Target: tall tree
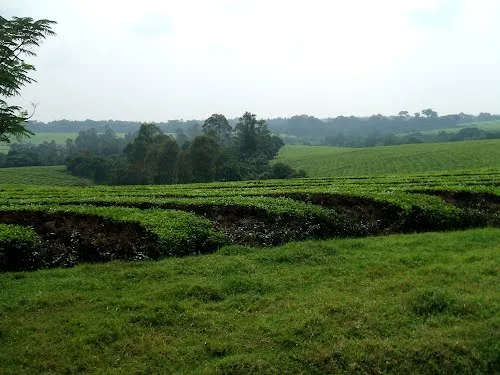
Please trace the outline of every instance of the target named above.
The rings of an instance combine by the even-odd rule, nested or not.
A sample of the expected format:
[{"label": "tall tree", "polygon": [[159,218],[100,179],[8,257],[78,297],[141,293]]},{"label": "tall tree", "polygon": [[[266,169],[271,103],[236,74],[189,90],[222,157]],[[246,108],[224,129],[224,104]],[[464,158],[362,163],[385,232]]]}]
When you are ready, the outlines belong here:
[{"label": "tall tree", "polygon": [[148,183],[163,184],[172,184],[176,182],[177,167],[177,163],[179,148],[175,140],[171,137],[164,134],[160,134],[154,138],[153,143],[149,146],[146,158],[146,172],[148,175]]},{"label": "tall tree", "polygon": [[190,145],[190,158],[193,182],[207,182],[214,181],[216,177],[216,162],[218,158],[219,145],[216,142],[214,138],[206,136],[197,136]]},{"label": "tall tree", "polygon": [[139,130],[138,135],[132,143],[128,144],[124,151],[124,153],[129,163],[132,181],[133,180],[139,183],[147,183],[147,172],[146,170],[148,166],[147,158],[150,147],[154,142],[155,137],[163,133],[161,131],[155,124],[142,124]]},{"label": "tall tree", "polygon": [[205,121],[202,127],[205,135],[215,137],[217,141],[221,146],[226,147],[230,144],[231,138],[232,128],[225,116],[221,114],[213,114],[207,119]]},{"label": "tall tree", "polygon": [[22,18],[14,17],[10,20],[0,16],[0,142],[10,142],[11,135],[18,139],[34,134],[27,129],[24,124],[29,118],[28,112],[19,106],[9,105],[6,100],[8,98],[20,95],[20,89],[25,85],[36,81],[27,74],[35,70],[35,67],[24,60],[25,56],[32,57],[36,55],[32,48],[39,46],[46,37],[55,35],[51,27],[57,22],[44,19],[36,21],[28,17]]},{"label": "tall tree", "polygon": [[256,115],[248,112],[245,112],[236,125],[235,147],[239,155],[240,159],[244,159],[258,156],[262,156],[266,159],[270,159],[275,156],[280,147],[284,145],[283,141],[278,137],[272,136],[268,128],[265,119],[257,120]]},{"label": "tall tree", "polygon": [[406,119],[410,116],[408,111],[403,110],[398,113],[398,117],[402,119]]},{"label": "tall tree", "polygon": [[422,115],[423,115],[427,118],[434,119],[438,117],[438,113],[430,108],[429,108],[421,111]]},{"label": "tall tree", "polygon": [[257,120],[256,115],[249,112],[245,112],[242,117],[239,118],[239,122],[235,125],[236,133],[236,147],[240,155],[245,156],[250,156],[257,152],[258,142],[256,128],[265,124],[265,120]]},{"label": "tall tree", "polygon": [[182,148],[184,145],[188,140],[188,138],[184,132],[184,130],[180,127],[176,129],[175,134],[175,138],[178,145]]}]

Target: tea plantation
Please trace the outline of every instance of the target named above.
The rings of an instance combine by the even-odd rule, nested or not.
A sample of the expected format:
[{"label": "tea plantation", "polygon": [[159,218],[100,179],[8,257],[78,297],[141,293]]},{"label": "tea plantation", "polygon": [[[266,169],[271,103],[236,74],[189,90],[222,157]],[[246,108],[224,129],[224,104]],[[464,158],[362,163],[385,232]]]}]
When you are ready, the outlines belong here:
[{"label": "tea plantation", "polygon": [[500,139],[488,140],[438,143],[430,143],[362,148],[352,148],[320,146],[287,145],[281,149],[276,160],[290,164],[294,168],[304,169],[311,177],[334,176],[365,176],[421,172],[421,173],[474,168],[500,168]]},{"label": "tea plantation", "polygon": [[363,176],[369,167],[345,177],[332,171],[332,177],[162,186],[86,186],[40,185],[1,180],[0,196],[0,374],[64,373],[117,374],[183,373],[204,374],[266,374],[397,373],[488,374],[500,372],[500,170],[497,159],[474,168],[408,173],[378,174],[375,162],[372,176]]}]

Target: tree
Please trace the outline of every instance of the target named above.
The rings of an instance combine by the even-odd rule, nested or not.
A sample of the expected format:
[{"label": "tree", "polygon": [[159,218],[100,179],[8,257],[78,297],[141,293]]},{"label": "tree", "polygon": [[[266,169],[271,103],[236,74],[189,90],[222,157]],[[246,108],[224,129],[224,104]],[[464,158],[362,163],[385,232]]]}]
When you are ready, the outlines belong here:
[{"label": "tree", "polygon": [[128,144],[124,151],[124,153],[130,165],[130,171],[133,176],[132,179],[137,181],[137,183],[142,183],[146,182],[147,162],[148,151],[151,145],[154,144],[154,138],[163,133],[161,131],[155,124],[142,124],[139,130],[138,135],[132,143]]},{"label": "tree", "polygon": [[231,142],[231,138],[232,128],[229,123],[225,116],[221,114],[213,114],[207,119],[205,121],[202,127],[205,135],[210,136],[214,136],[219,144],[224,147],[228,146]]},{"label": "tree", "polygon": [[257,128],[261,128],[260,129],[259,133],[263,133],[267,128],[265,120],[257,120],[256,115],[249,112],[245,112],[242,117],[239,118],[239,122],[237,123],[235,128],[237,132],[236,139],[236,145],[239,154],[245,157],[251,156],[251,155],[256,153],[258,149],[258,132]]},{"label": "tree", "polygon": [[478,119],[483,121],[492,120],[493,116],[490,113],[486,112],[482,112],[478,114]]},{"label": "tree", "polygon": [[188,140],[188,138],[184,132],[182,128],[177,128],[175,132],[175,138],[178,145],[182,148],[184,145]]},{"label": "tree", "polygon": [[429,108],[421,111],[422,115],[423,115],[427,118],[431,118],[434,119],[438,117],[438,113],[430,108]]},{"label": "tree", "polygon": [[192,174],[193,182],[210,182],[215,180],[216,174],[216,163],[218,155],[219,147],[214,138],[206,136],[197,136],[190,145],[190,150],[189,150]]},{"label": "tree", "polygon": [[403,110],[399,112],[398,115],[399,118],[406,119],[410,116],[408,111]]},{"label": "tree", "polygon": [[148,168],[147,168],[149,175],[148,183],[163,184],[172,184],[176,182],[177,178],[177,162],[179,150],[178,144],[176,142],[172,137],[164,134],[160,134],[154,138],[154,142],[150,146],[146,158]]},{"label": "tree", "polygon": [[293,116],[287,120],[287,130],[293,134],[299,136],[306,137],[310,137],[319,136],[324,133],[326,128],[324,122],[317,118],[311,116],[305,115],[299,115]]},{"label": "tree", "polygon": [[44,19],[36,21],[28,17],[23,18],[13,17],[10,21],[0,15],[0,142],[10,142],[10,137],[13,136],[19,139],[23,137],[28,137],[33,134],[23,125],[30,117],[27,111],[18,106],[9,105],[5,99],[20,95],[20,89],[25,85],[36,81],[27,74],[35,70],[34,66],[25,62],[24,56],[32,57],[37,55],[33,52],[33,47],[38,47],[46,37],[56,35],[50,27],[57,22]]},{"label": "tree", "polygon": [[236,154],[232,148],[222,148],[219,152],[218,158],[216,162],[216,181],[237,181],[242,179],[240,167]]},{"label": "tree", "polygon": [[197,122],[196,122],[186,129],[186,134],[190,140],[194,139],[197,136],[202,134],[202,129],[199,123]]},{"label": "tree", "polygon": [[369,117],[370,120],[375,121],[380,121],[384,120],[385,117],[381,114],[374,114]]},{"label": "tree", "polygon": [[[183,149],[178,153],[177,166],[177,183],[188,183],[192,182],[193,177],[191,165],[190,155],[188,149]],[[185,145],[187,144],[189,143],[185,143]]]}]

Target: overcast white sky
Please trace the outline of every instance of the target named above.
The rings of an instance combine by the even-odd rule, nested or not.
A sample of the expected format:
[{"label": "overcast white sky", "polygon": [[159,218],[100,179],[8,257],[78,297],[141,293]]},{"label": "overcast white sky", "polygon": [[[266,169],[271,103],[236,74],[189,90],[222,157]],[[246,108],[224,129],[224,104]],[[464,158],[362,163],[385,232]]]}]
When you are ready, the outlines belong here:
[{"label": "overcast white sky", "polygon": [[54,28],[58,35],[50,38],[37,50],[38,57],[31,60],[37,67],[37,83],[24,87],[20,104],[39,103],[35,117],[39,121],[57,120],[112,119],[147,121],[164,121],[170,119],[203,119],[216,112],[233,118],[248,110],[260,117],[285,117],[305,113],[319,117],[347,115],[395,114],[401,110],[413,112],[430,107],[442,114],[457,113],[500,112],[500,0],[309,0],[305,1],[251,0],[143,0],[139,1],[85,0],[0,0],[0,14],[8,18],[12,16],[52,19],[59,23]]}]

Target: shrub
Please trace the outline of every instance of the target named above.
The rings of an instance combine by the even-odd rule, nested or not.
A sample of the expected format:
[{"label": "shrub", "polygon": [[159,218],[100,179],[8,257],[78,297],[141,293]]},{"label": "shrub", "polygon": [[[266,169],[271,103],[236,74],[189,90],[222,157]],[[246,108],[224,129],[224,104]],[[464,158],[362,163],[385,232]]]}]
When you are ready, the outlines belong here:
[{"label": "shrub", "polygon": [[42,255],[41,246],[41,241],[38,235],[32,228],[16,225],[0,224],[0,272],[16,271],[36,268]]}]

